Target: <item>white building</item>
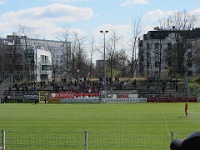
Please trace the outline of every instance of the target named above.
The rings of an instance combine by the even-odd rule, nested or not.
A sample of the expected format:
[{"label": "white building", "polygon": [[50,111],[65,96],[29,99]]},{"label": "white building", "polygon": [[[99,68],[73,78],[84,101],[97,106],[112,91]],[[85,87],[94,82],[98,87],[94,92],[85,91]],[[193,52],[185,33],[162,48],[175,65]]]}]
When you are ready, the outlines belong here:
[{"label": "white building", "polygon": [[36,54],[36,58],[35,63],[37,67],[36,66],[35,73],[36,77],[36,81],[40,81],[47,80],[47,81],[52,80],[52,56],[50,51],[48,51],[40,49],[37,49],[35,50]]},{"label": "white building", "polygon": [[181,30],[176,32],[171,30],[157,31],[150,31],[146,34],[144,34],[143,39],[139,41],[139,58],[138,56],[139,64],[139,75],[142,76],[146,77],[151,76],[157,76],[157,77],[164,74],[173,77],[174,77],[181,72],[177,71],[180,70],[181,65],[185,67],[188,75],[195,75],[199,74],[199,63],[197,58],[199,55],[200,45],[199,47],[200,35],[200,29],[196,29],[188,31],[187,30],[188,35],[183,35],[188,38],[185,45],[186,46],[184,54],[184,64],[178,65],[179,63],[177,62],[179,57],[178,57],[176,52],[179,48],[177,43],[175,39],[176,37],[174,36],[180,36],[180,34]]},{"label": "white building", "polygon": [[[8,50],[7,52],[0,51],[0,57],[4,58],[5,61],[6,59],[4,56],[8,55],[10,59],[15,55],[16,52],[17,59],[18,60],[16,60],[18,64],[12,64],[11,60],[10,61],[5,64],[7,64],[11,63],[12,67],[10,65],[10,68],[2,66],[4,70],[4,72],[0,71],[0,75],[6,76],[6,79],[8,75],[15,82],[16,80],[20,80],[25,77],[29,77],[28,78],[32,83],[32,81],[36,81],[38,82],[43,80],[47,80],[51,81],[52,79],[66,77],[70,78],[71,76],[71,44],[70,42],[58,41],[48,40],[34,39],[30,39],[24,36],[10,35],[8,35],[7,38],[1,39],[0,42],[3,43]],[[7,70],[4,69],[7,68]]]},{"label": "white building", "polygon": [[34,46],[34,49],[39,49],[50,52],[51,54],[51,59],[52,59],[51,63],[52,67],[51,66],[52,73],[51,71],[52,75],[51,77],[55,79],[56,78],[71,78],[71,42],[59,41],[49,40],[33,39],[29,39],[28,41],[28,45],[30,45]]}]

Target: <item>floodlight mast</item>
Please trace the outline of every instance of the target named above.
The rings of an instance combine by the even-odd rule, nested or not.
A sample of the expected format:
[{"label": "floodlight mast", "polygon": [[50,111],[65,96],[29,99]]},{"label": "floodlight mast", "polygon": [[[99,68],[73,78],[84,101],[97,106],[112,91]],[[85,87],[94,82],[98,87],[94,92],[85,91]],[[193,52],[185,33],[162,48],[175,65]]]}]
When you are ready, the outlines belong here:
[{"label": "floodlight mast", "polygon": [[105,34],[109,32],[110,31],[104,30],[106,31],[101,30],[100,33],[102,33],[104,37],[104,97],[107,97],[107,87],[106,74],[106,65],[105,52]]}]

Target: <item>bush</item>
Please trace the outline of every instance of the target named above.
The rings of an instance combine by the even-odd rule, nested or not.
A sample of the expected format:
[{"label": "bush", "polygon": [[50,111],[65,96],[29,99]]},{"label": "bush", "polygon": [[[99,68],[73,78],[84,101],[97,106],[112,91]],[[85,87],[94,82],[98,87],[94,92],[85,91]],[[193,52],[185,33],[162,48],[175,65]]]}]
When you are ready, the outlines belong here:
[{"label": "bush", "polygon": [[194,78],[194,82],[200,84],[200,76]]}]

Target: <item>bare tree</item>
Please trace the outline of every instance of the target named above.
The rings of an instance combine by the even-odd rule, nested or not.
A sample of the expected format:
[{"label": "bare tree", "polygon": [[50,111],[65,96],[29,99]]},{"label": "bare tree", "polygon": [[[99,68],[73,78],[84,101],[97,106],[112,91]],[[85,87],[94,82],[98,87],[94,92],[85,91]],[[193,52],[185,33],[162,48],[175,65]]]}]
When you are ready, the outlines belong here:
[{"label": "bare tree", "polygon": [[[174,41],[172,48],[173,52],[169,55],[173,54],[172,57],[174,57],[171,63],[170,64],[176,74],[183,76],[188,70],[188,63],[193,60],[194,61],[196,60],[195,57],[196,50],[194,48],[194,42],[193,42],[197,35],[196,36],[197,31],[194,28],[195,26],[198,22],[198,17],[195,15],[193,15],[185,11],[181,11],[183,12],[176,12],[170,16],[169,17],[168,19],[171,25],[173,25],[172,28],[171,40]],[[168,62],[169,64],[169,59]]]},{"label": "bare tree", "polygon": [[93,64],[93,55],[95,51],[95,37],[92,35],[90,35],[88,40],[90,45],[90,72],[89,77],[92,78],[92,74]]},{"label": "bare tree", "polygon": [[131,70],[131,77],[132,79],[136,70],[137,64],[138,64],[137,53],[138,41],[141,35],[142,30],[142,26],[141,21],[142,17],[140,16],[139,18],[132,21],[132,33],[131,31],[132,35],[130,36],[132,36],[130,40],[130,43],[127,45],[131,46],[132,52],[131,58],[130,63],[129,61],[131,68],[130,66]]},{"label": "bare tree", "polygon": [[108,39],[107,46],[107,54],[109,55],[107,55],[109,62],[110,71],[111,79],[113,78],[113,70],[116,62],[115,59],[115,54],[118,49],[119,51],[119,47],[120,41],[122,37],[118,35],[117,34],[116,30],[114,29],[112,30],[111,30],[110,34],[110,38]]},{"label": "bare tree", "polygon": [[[65,65],[61,66],[62,73],[63,72],[67,73],[62,76],[66,77],[67,81],[69,82],[71,80],[72,76],[72,71],[71,73],[72,69],[72,62],[70,61],[72,61],[71,57],[72,59],[71,42],[71,37],[72,33],[70,32],[70,28],[68,27],[66,27],[62,29],[61,36],[60,35],[59,39],[62,41],[64,40],[64,43],[65,47],[64,45],[65,50],[63,54],[63,60],[64,64]],[[61,38],[63,39],[60,39],[60,36]]]},{"label": "bare tree", "polygon": [[172,27],[171,35],[170,36],[173,43],[170,50],[169,49],[167,49],[172,52],[165,52],[165,58],[172,58],[170,59],[172,60],[168,59],[167,62],[171,69],[171,72],[174,72],[174,74],[184,77],[185,81],[185,86],[187,90],[187,94],[189,98],[190,97],[190,93],[187,76],[188,70],[188,69],[192,63],[196,61],[196,56],[197,52],[195,46],[194,41],[197,37],[199,32],[198,30],[194,29],[195,25],[198,24],[198,17],[189,13],[184,10],[182,11],[173,13],[167,20],[168,21],[168,25]]},{"label": "bare tree", "polygon": [[119,76],[119,75],[123,77],[128,77],[128,76],[130,72],[129,71],[129,62],[128,55],[126,53],[125,49],[122,49],[118,51],[115,53],[115,61],[116,63],[115,68],[116,70],[114,74]]},{"label": "bare tree", "polygon": [[0,73],[2,77],[0,78],[2,78],[1,81],[3,79],[6,72],[6,65],[5,60],[7,60],[3,58],[6,56],[4,56],[6,52],[6,49],[4,43],[2,39],[0,39],[0,61],[1,59],[0,64]]},{"label": "bare tree", "polygon": [[4,41],[3,46],[3,51],[1,51],[2,56],[3,60],[4,70],[7,74],[10,74],[13,78],[13,80],[19,80],[21,79],[21,75],[23,75],[23,72],[21,72],[23,64],[24,63],[20,60],[23,60],[23,54],[21,50],[20,37],[14,33],[13,34],[13,35],[8,36],[7,41]]},{"label": "bare tree", "polygon": [[34,54],[30,47],[31,43],[30,43],[33,38],[38,36],[35,32],[35,30],[31,27],[25,25],[21,25],[21,23],[18,28],[18,36],[20,37],[20,41],[21,49],[23,49],[24,58],[23,61],[24,66],[23,67],[23,71],[27,77],[28,75],[29,77],[30,82],[33,78],[34,81],[37,75],[35,76],[34,70],[38,69],[37,68],[37,67],[34,61]]},{"label": "bare tree", "polygon": [[84,77],[87,77],[89,72],[89,62],[87,58],[86,47],[86,43],[85,45],[86,40],[86,36],[82,36],[77,33],[73,33],[72,42],[72,73],[75,78],[81,77],[80,76],[80,75]]}]

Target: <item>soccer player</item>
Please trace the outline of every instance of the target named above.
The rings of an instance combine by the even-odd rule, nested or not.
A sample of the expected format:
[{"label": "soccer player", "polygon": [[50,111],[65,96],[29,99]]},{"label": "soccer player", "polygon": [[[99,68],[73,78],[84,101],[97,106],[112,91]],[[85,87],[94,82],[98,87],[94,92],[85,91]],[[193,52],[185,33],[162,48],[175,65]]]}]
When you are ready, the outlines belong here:
[{"label": "soccer player", "polygon": [[187,117],[188,114],[188,102],[186,102],[185,105],[185,113]]}]

